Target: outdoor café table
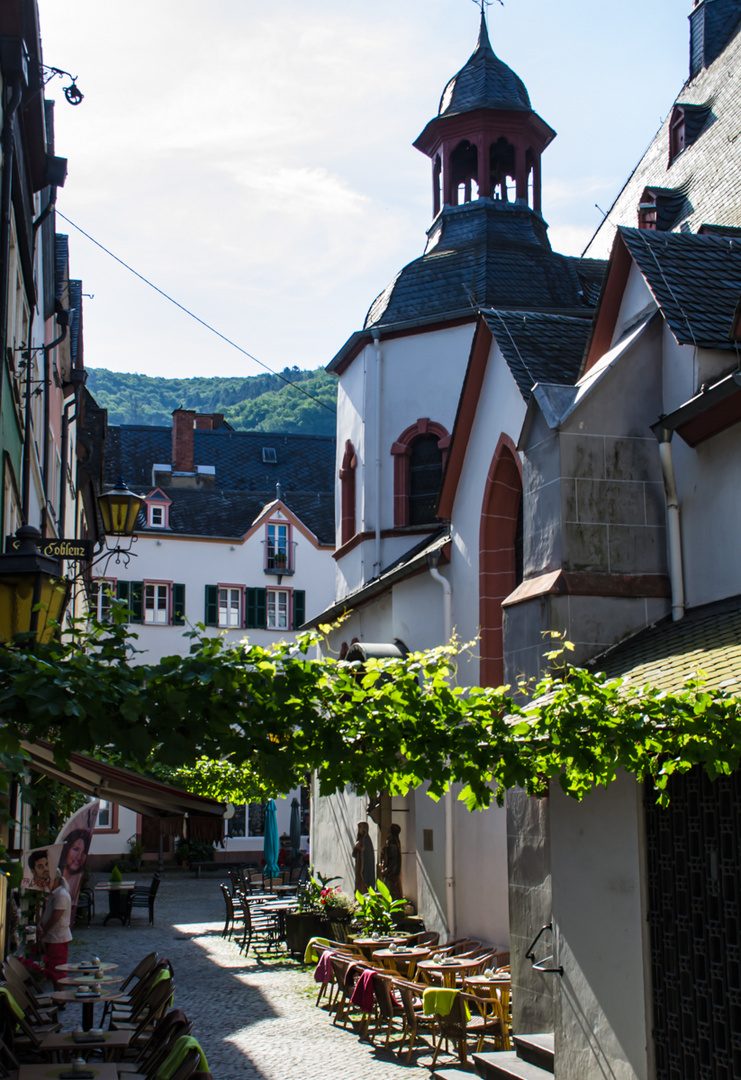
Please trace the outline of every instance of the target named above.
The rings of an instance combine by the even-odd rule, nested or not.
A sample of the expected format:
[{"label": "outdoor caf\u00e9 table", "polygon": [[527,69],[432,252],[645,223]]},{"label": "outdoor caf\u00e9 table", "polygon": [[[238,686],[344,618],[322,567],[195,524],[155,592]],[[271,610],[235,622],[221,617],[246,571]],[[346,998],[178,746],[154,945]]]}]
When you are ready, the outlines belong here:
[{"label": "outdoor caf\u00e9 table", "polygon": [[101,1050],[105,1061],[116,1060],[129,1045],[132,1035],[132,1031],[121,1031],[102,1031],[99,1038],[94,1039],[87,1037],[82,1040],[76,1040],[72,1032],[50,1032],[44,1038],[39,1048],[41,1052],[57,1054],[59,1060],[84,1054],[89,1050]]},{"label": "outdoor caf\u00e9 table", "polygon": [[416,964],[430,956],[430,949],[425,947],[411,947],[393,951],[387,948],[375,950],[372,954],[372,959],[381,964],[385,968],[389,968],[389,961],[393,964],[397,971],[407,979],[411,980]]},{"label": "outdoor caf\u00e9 table", "polygon": [[113,984],[117,984],[124,981],[124,976],[100,975],[86,974],[71,975],[57,981],[62,985],[67,986],[93,986],[97,987],[104,986],[108,988]]},{"label": "outdoor caf\u00e9 table", "polygon": [[105,972],[117,969],[119,965],[114,963],[106,962],[100,962],[94,966],[91,962],[78,962],[76,963],[69,963],[58,965],[58,970],[64,971],[70,973],[78,972],[81,974],[86,974],[94,975],[97,971]]},{"label": "outdoor caf\u00e9 table", "polygon": [[82,996],[78,994],[76,990],[67,990],[50,993],[51,1000],[67,1005],[71,1003],[78,1003],[82,1005],[82,1024],[83,1030],[88,1030],[94,1026],[94,1007],[96,1003],[118,1000],[123,996],[119,992],[111,990],[105,990],[99,995]]},{"label": "outdoor caf\u00e9 table", "polygon": [[108,892],[109,914],[104,918],[103,925],[107,925],[109,918],[118,918],[124,926],[126,915],[126,901],[129,892],[133,891],[137,883],[133,881],[124,881],[117,883],[102,883],[95,886],[95,892]]},{"label": "outdoor caf\u00e9 table", "polygon": [[[22,1064],[19,1069],[18,1080],[58,1080],[62,1076],[71,1073],[71,1065],[67,1063],[59,1065],[39,1064]],[[87,1065],[85,1072],[92,1074],[93,1080],[118,1080],[118,1071],[115,1063],[96,1063]]]},{"label": "outdoor caf\u00e9 table", "polygon": [[422,960],[417,965],[418,971],[429,974],[442,976],[442,985],[447,988],[455,988],[457,979],[470,979],[476,968],[481,966],[481,960],[457,960],[453,963],[446,964],[435,960]]},{"label": "outdoor caf\u00e9 table", "polygon": [[408,939],[408,935],[402,936],[392,937],[384,935],[374,938],[355,937],[351,944],[359,948],[366,960],[371,961],[374,950],[378,950],[387,947],[391,944],[404,945]]},{"label": "outdoor caf\u00e9 table", "polygon": [[278,924],[279,940],[285,941],[286,937],[286,914],[296,909],[297,905],[297,901],[279,901],[273,900],[273,902],[260,904],[259,909],[261,912],[278,915]]}]

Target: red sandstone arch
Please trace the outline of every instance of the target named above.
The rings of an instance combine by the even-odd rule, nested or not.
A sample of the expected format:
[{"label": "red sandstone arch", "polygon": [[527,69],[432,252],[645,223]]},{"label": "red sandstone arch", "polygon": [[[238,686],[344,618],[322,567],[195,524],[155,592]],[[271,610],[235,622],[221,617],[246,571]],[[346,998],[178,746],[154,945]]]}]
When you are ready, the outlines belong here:
[{"label": "red sandstone arch", "polygon": [[342,466],[339,471],[341,502],[341,545],[346,544],[356,533],[356,480],[357,458],[353,444],[350,440],[346,440]]},{"label": "red sandstone arch", "polygon": [[426,418],[421,418],[403,432],[391,448],[391,453],[394,457],[394,527],[403,527],[409,525],[409,508],[410,480],[409,463],[413,441],[421,436],[432,435],[438,437],[438,447],[442,453],[442,465],[444,469],[451,437],[443,426]]},{"label": "red sandstone arch", "polygon": [[480,655],[480,685],[499,686],[504,681],[502,602],[517,586],[516,534],[522,496],[522,465],[514,443],[506,434],[502,434],[492,459],[487,478],[483,500],[480,526],[479,585]]}]

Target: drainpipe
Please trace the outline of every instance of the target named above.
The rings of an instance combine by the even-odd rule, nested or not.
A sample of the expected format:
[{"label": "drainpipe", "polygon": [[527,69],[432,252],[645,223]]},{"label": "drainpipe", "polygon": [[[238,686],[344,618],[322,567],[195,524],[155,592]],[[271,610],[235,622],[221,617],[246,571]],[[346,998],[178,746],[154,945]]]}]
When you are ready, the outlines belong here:
[{"label": "drainpipe", "polygon": [[382,355],[379,330],[374,329],[372,333],[375,347],[376,358],[375,373],[375,396],[376,418],[375,447],[375,529],[373,578],[380,577],[381,571],[381,477],[382,471],[381,448],[381,381]]},{"label": "drainpipe", "polygon": [[0,409],[1,411],[7,359],[5,352],[7,345],[8,323],[8,305],[7,301],[10,266],[10,231],[12,203],[12,180],[14,149],[13,122],[22,99],[23,85],[21,79],[17,79],[13,86],[9,101],[5,109],[2,136],[2,184],[0,194],[0,311],[2,311],[2,324],[0,328],[0,346],[3,350],[2,363],[0,370]]},{"label": "drainpipe", "polygon": [[42,519],[42,534],[47,537],[47,526],[49,514],[49,495],[48,490],[50,466],[51,441],[49,428],[50,424],[51,352],[66,339],[68,330],[69,312],[62,310],[57,314],[57,320],[62,329],[60,335],[49,344],[43,346],[43,367],[44,405],[43,416],[44,430],[43,453],[43,470],[44,504]]},{"label": "drainpipe", "polygon": [[667,512],[667,543],[672,605],[672,616],[674,621],[678,621],[684,616],[685,608],[682,562],[682,548],[679,505],[671,447],[672,431],[658,424],[653,429],[659,441],[659,449],[665,492]]},{"label": "drainpipe", "polygon": [[[456,933],[455,889],[454,862],[454,804],[452,788],[448,788],[445,798],[445,886],[446,916],[448,939],[452,940]],[[445,643],[449,642],[452,636],[452,590],[450,581],[439,572],[438,567],[441,552],[437,551],[428,555],[429,573],[433,580],[440,584],[443,589],[444,621]]]}]

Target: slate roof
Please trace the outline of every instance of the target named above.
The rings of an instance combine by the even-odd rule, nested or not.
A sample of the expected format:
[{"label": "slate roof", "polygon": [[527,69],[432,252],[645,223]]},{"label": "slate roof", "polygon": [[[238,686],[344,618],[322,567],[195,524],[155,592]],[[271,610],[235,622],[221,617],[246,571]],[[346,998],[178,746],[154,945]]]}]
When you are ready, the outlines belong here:
[{"label": "slate roof", "polygon": [[708,234],[702,235],[621,228],[620,234],[643,275],[666,320],[678,342],[722,349],[733,349],[736,345],[729,338],[735,310],[741,295],[741,241],[738,237]]},{"label": "slate roof", "polygon": [[643,157],[626,182],[584,253],[591,256],[605,257],[609,254],[617,226],[637,226],[638,203],[645,187],[686,189],[686,198],[671,227],[674,231],[698,231],[703,222],[731,226],[741,224],[741,141],[738,137],[741,129],[741,96],[738,89],[738,78],[741,73],[741,23],[731,33],[728,45],[713,63],[684,85],[674,104],[704,106],[705,114],[693,109],[690,124],[692,142],[669,165],[669,130],[672,108]]},{"label": "slate roof", "polygon": [[651,627],[633,636],[590,662],[589,666],[604,672],[610,677],[622,677],[632,686],[652,685],[668,692],[679,690],[689,678],[702,670],[706,675],[712,688],[726,687],[735,692],[741,687],[741,597],[735,597],[688,610],[684,618],[674,623],[669,616]]},{"label": "slate roof", "polygon": [[[239,537],[244,534],[264,507],[276,499],[276,484],[281,483],[281,499],[322,543],[334,544],[334,512],[335,438],[330,436],[236,432],[224,427],[215,431],[194,430],[194,459],[196,465],[216,468],[213,488],[190,488],[157,484],[172,501],[170,509],[170,532],[215,537]],[[122,476],[133,491],[144,494],[152,490],[152,468],[154,464],[167,464],[171,461],[172,429],[139,425],[109,426],[106,444],[106,483],[113,484]],[[263,464],[262,451],[264,447],[276,449],[277,464]]]},{"label": "slate roof", "polygon": [[438,115],[446,116],[484,108],[515,110],[527,110],[531,108],[528,93],[521,79],[495,55],[489,40],[485,18],[482,14],[479,36],[476,49],[465,65],[447,84],[441,98]]},{"label": "slate roof", "polygon": [[525,401],[529,401],[533,386],[537,383],[573,384],[577,380],[591,324],[588,318],[529,312],[505,312],[484,310],[482,314],[495,338]]},{"label": "slate roof", "polygon": [[554,310],[589,311],[595,304],[605,267],[602,261],[578,259],[553,252],[548,241],[545,221],[528,208],[484,198],[459,206],[446,206],[431,227],[425,254],[402,269],[391,284],[374,301],[365,320],[365,328],[448,317],[485,307],[524,310]]}]

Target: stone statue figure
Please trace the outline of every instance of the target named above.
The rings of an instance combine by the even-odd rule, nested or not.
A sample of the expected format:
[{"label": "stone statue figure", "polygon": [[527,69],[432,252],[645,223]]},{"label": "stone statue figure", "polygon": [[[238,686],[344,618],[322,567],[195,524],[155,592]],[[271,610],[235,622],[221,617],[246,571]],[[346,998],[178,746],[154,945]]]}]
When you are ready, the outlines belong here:
[{"label": "stone statue figure", "polygon": [[401,876],[402,856],[400,840],[400,828],[399,824],[391,823],[389,832],[380,854],[380,869],[382,879],[388,888],[393,899],[403,899]]},{"label": "stone statue figure", "polygon": [[358,823],[358,829],[356,842],[352,850],[352,856],[355,861],[355,890],[363,894],[367,893],[369,887],[374,887],[376,883],[375,860],[374,848],[369,833],[368,823],[364,821]]}]

